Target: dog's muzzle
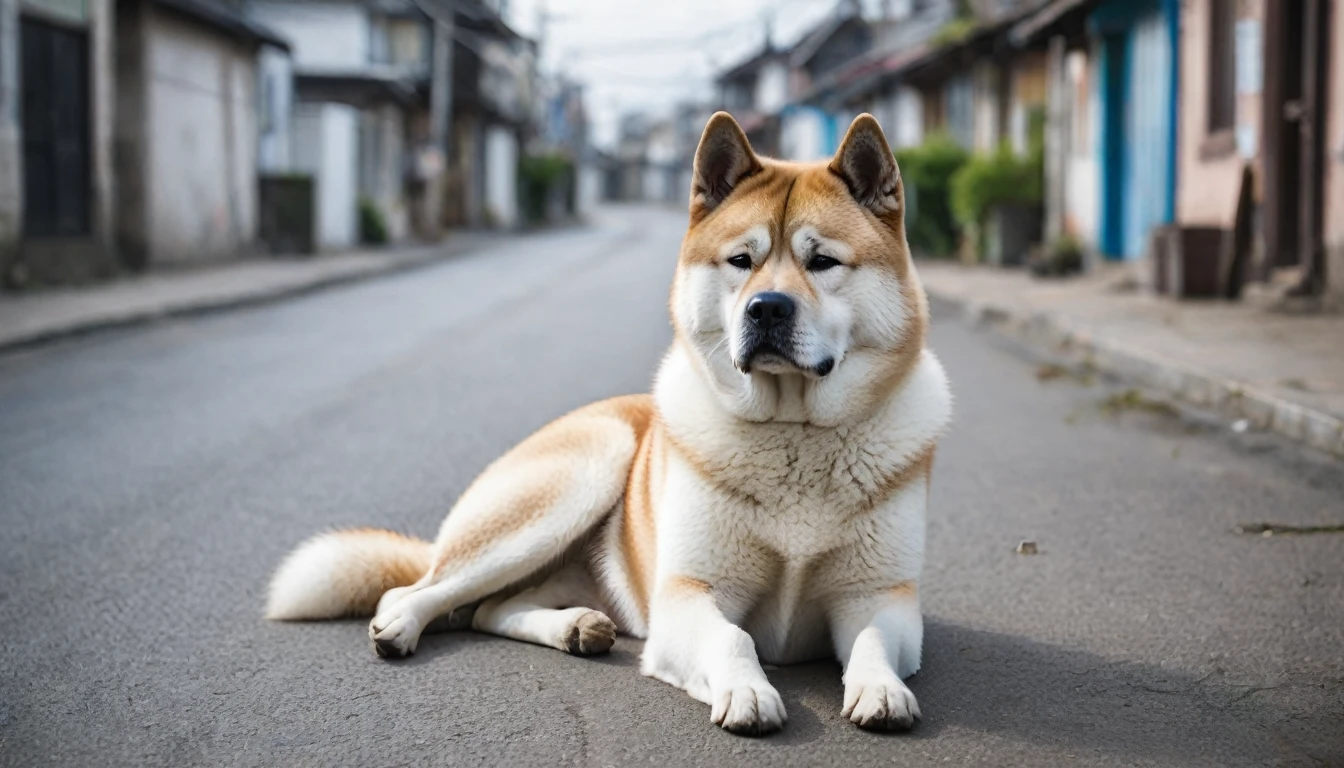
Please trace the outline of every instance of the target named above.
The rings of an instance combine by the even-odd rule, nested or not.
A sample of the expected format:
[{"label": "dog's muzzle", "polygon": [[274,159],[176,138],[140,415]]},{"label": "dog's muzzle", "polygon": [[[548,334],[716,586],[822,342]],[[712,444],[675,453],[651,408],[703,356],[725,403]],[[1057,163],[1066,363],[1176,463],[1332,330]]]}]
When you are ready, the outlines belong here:
[{"label": "dog's muzzle", "polygon": [[787,294],[772,291],[757,294],[748,301],[744,310],[745,318],[740,356],[734,363],[744,373],[750,373],[754,366],[766,365],[772,368],[786,366],[824,376],[830,373],[834,366],[834,359],[828,358],[815,365],[804,365],[797,360],[794,338],[796,303]]}]

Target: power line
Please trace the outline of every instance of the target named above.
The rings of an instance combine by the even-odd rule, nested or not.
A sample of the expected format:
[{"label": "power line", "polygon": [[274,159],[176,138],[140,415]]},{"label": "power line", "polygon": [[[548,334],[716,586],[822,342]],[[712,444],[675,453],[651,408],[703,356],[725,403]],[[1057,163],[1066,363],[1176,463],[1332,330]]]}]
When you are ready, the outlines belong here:
[{"label": "power line", "polygon": [[643,39],[614,41],[610,43],[592,43],[594,50],[588,51],[571,49],[575,55],[620,55],[639,54],[660,51],[672,51],[683,50],[705,44],[738,30],[747,24],[759,24],[759,16],[738,20],[695,36],[680,38],[669,38],[665,36],[653,37]]}]

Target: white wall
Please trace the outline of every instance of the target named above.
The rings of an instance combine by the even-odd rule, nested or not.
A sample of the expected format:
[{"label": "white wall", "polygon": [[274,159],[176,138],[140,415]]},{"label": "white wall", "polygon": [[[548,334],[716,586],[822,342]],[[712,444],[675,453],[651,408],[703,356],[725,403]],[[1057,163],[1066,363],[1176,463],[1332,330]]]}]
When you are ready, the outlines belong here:
[{"label": "white wall", "polygon": [[892,120],[887,140],[891,142],[891,148],[898,149],[904,147],[916,147],[923,142],[923,100],[918,90],[906,85],[896,87],[895,103],[892,107]]},{"label": "white wall", "polygon": [[788,101],[788,87],[789,75],[786,63],[782,61],[770,61],[761,68],[758,75],[754,97],[755,108],[762,113],[773,114],[783,108]]},{"label": "white wall", "polygon": [[230,256],[253,246],[257,228],[256,169],[257,136],[256,115],[256,64],[252,52],[231,38],[173,15],[152,11],[146,14],[145,80],[149,133],[145,146],[149,187],[148,233],[151,258],[158,263],[194,261]]},{"label": "white wall", "polygon": [[360,147],[360,195],[371,199],[382,212],[390,240],[403,240],[409,232],[409,213],[404,193],[405,149],[405,129],[402,111],[394,105],[386,104],[361,113]]},{"label": "white wall", "polygon": [[498,126],[489,126],[485,133],[486,175],[485,182],[485,202],[489,217],[495,226],[508,229],[517,226],[519,217],[517,194],[518,157],[519,153],[517,137],[513,132]]},{"label": "white wall", "polygon": [[601,197],[602,185],[602,171],[592,164],[586,163],[578,165],[576,211],[576,215],[585,216],[591,213],[597,205]]},{"label": "white wall", "polygon": [[1098,51],[1095,47],[1090,56],[1079,53],[1069,54],[1066,65],[1070,120],[1069,155],[1064,166],[1065,180],[1064,216],[1066,226],[1083,244],[1094,248],[1097,242],[1099,219],[1100,180],[1098,147],[1100,138],[1100,95],[1098,86],[1097,57]]},{"label": "white wall", "polygon": [[291,166],[290,149],[292,144],[291,131],[291,121],[293,105],[293,89],[292,60],[286,52],[273,46],[267,45],[262,47],[258,55],[258,127],[259,131],[258,156],[258,169],[264,172],[277,173],[288,171]]},{"label": "white wall", "polygon": [[815,109],[803,108],[788,112],[782,116],[781,127],[781,153],[785,159],[800,161],[814,161],[828,158],[832,154],[826,145],[827,123],[826,116]]},{"label": "white wall", "polygon": [[361,3],[338,2],[267,2],[263,1],[250,4],[249,15],[257,21],[275,30],[290,40],[295,64],[298,68],[311,71],[330,70],[347,70],[365,67],[369,62],[369,29],[367,12]]},{"label": "white wall", "polygon": [[296,169],[314,177],[316,230],[316,238],[319,248],[327,250],[353,247],[358,241],[357,197],[358,185],[357,163],[359,114],[355,108],[344,105],[323,103],[299,105],[295,110],[293,157]]}]

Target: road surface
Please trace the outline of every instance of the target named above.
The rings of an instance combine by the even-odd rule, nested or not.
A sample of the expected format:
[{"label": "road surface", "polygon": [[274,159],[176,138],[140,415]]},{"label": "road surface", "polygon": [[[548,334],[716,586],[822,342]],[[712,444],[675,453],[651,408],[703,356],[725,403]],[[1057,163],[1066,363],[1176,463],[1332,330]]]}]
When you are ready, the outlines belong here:
[{"label": "road surface", "polygon": [[[470,632],[425,637],[416,656],[399,664],[374,657],[362,621],[283,626],[259,618],[268,573],[297,541],[325,527],[376,524],[431,537],[455,496],[496,455],[549,419],[598,397],[645,390],[670,333],[664,307],[684,218],[667,210],[614,209],[597,228],[506,239],[436,267],[266,306],[77,339],[0,358],[0,757],[3,765],[768,765],[1344,765],[1344,534],[1254,537],[1232,532],[1237,523],[1344,520],[1344,474],[1339,463],[1262,435],[1234,435],[1220,422],[1172,414],[1108,385],[1062,376],[938,307],[930,344],[945,360],[957,397],[956,425],[938,453],[929,526],[925,668],[911,681],[926,717],[910,735],[862,733],[842,718],[838,668],[825,662],[769,671],[791,714],[786,731],[765,739],[738,738],[711,726],[708,707],[637,673],[638,642],[621,638],[610,656],[593,660]],[[1038,555],[1015,554],[1020,540],[1037,542]]]}]

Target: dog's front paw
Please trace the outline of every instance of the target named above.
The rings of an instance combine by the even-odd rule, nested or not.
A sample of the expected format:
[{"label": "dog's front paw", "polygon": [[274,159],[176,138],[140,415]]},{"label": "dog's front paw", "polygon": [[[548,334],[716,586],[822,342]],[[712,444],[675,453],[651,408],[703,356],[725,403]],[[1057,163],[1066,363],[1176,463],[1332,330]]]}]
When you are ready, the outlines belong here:
[{"label": "dog's front paw", "polygon": [[566,632],[562,642],[564,650],[574,655],[587,656],[607,653],[616,641],[617,629],[613,621],[604,614],[595,610],[589,610],[579,616]]},{"label": "dog's front paw", "polygon": [[733,733],[741,735],[762,735],[779,730],[788,719],[782,700],[774,688],[765,683],[738,685],[721,689],[713,693],[711,718],[714,723]]},{"label": "dog's front paw", "polygon": [[843,715],[861,728],[878,731],[908,731],[920,716],[919,707],[914,695],[905,684],[894,677],[884,680],[846,683]]},{"label": "dog's front paw", "polygon": [[388,658],[398,658],[412,655],[415,651],[422,629],[414,613],[398,612],[394,609],[388,612],[377,615],[369,624],[369,634],[374,649],[378,656]]}]

